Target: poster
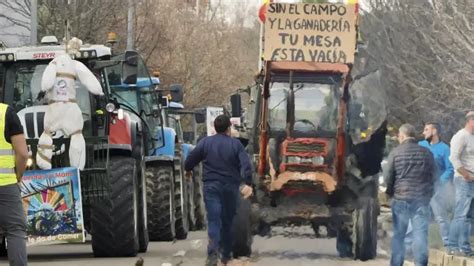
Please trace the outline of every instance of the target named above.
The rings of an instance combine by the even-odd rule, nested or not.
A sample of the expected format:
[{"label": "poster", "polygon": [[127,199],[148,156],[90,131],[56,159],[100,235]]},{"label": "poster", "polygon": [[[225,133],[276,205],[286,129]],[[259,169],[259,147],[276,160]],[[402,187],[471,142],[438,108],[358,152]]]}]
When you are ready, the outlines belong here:
[{"label": "poster", "polygon": [[69,167],[67,168],[58,168],[50,170],[38,170],[26,171],[20,186],[24,210],[27,218],[27,231],[28,245],[63,243],[76,243],[85,241],[84,223],[83,219],[81,193],[80,178],[79,170],[77,168]]},{"label": "poster", "polygon": [[357,32],[356,27],[357,16],[355,4],[348,5],[328,3],[324,4],[296,3],[269,3],[267,11],[267,18],[265,22],[265,32],[264,55],[265,60],[278,61],[293,61],[327,63],[342,63],[346,64],[354,62],[354,56],[356,45]]},{"label": "poster", "polygon": [[211,136],[216,134],[216,132],[214,126],[214,121],[217,116],[224,114],[224,111],[223,107],[207,107],[206,110],[206,122],[207,132],[207,136]]}]

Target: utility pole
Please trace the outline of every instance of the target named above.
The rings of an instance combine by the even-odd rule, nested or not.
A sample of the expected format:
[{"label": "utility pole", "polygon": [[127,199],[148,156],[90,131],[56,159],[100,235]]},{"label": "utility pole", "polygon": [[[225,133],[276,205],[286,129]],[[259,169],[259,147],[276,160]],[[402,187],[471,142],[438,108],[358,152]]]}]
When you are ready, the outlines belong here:
[{"label": "utility pole", "polygon": [[30,44],[34,46],[35,45],[37,44],[37,8],[38,10],[37,4],[37,0],[31,0],[31,12],[30,39]]},{"label": "utility pole", "polygon": [[127,35],[127,42],[126,49],[129,50],[133,50],[134,48],[134,19],[135,11],[134,0],[128,0],[128,6]]}]

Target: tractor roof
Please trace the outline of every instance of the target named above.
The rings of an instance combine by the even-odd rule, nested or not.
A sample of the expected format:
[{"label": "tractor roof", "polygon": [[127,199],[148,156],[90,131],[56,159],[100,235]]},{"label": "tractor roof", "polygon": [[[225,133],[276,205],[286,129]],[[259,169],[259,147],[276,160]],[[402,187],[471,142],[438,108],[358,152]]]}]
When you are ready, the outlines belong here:
[{"label": "tractor roof", "polygon": [[[66,53],[64,45],[43,45],[39,46],[28,46],[0,49],[0,56],[5,55],[8,60],[7,61],[34,60],[49,60],[54,58],[59,55]],[[81,47],[80,51],[80,55],[76,58],[84,59],[91,58],[98,58],[111,55],[111,49],[104,45],[92,45],[86,44]],[[12,60],[9,59],[8,55],[14,55]],[[5,61],[3,60],[0,60],[0,63]]]}]

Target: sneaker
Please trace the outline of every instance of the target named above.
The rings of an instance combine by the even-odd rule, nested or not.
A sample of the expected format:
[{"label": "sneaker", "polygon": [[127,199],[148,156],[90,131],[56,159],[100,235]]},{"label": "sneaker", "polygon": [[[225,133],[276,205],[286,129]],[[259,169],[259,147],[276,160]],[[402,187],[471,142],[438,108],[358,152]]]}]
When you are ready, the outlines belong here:
[{"label": "sneaker", "polygon": [[218,255],[216,254],[211,254],[213,255],[208,255],[208,257],[207,257],[205,265],[208,266],[217,266],[218,262]]}]

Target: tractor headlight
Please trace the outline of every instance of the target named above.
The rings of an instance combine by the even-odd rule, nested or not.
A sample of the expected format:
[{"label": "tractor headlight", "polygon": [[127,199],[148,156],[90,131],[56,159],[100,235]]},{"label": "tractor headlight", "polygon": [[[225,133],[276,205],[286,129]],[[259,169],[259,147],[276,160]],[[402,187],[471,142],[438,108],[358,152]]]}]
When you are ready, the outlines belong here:
[{"label": "tractor headlight", "polygon": [[31,157],[27,159],[26,166],[28,167],[32,167],[34,162],[32,158]]},{"label": "tractor headlight", "polygon": [[105,108],[107,112],[111,113],[115,111],[116,109],[116,107],[114,103],[108,103]]},{"label": "tractor headlight", "polygon": [[292,164],[311,164],[319,166],[324,164],[325,160],[323,156],[308,157],[292,156],[287,156],[286,158],[286,162]]},{"label": "tractor headlight", "polygon": [[6,61],[7,57],[6,55],[0,55],[0,61]]},{"label": "tractor headlight", "polygon": [[14,59],[14,58],[13,54],[8,54],[7,57],[8,61],[13,61]]},{"label": "tractor headlight", "polygon": [[325,161],[323,156],[316,156],[312,158],[312,163],[315,165],[323,165]]},{"label": "tractor headlight", "polygon": [[301,163],[301,159],[303,158],[296,156],[288,156],[287,159],[287,163]]}]

